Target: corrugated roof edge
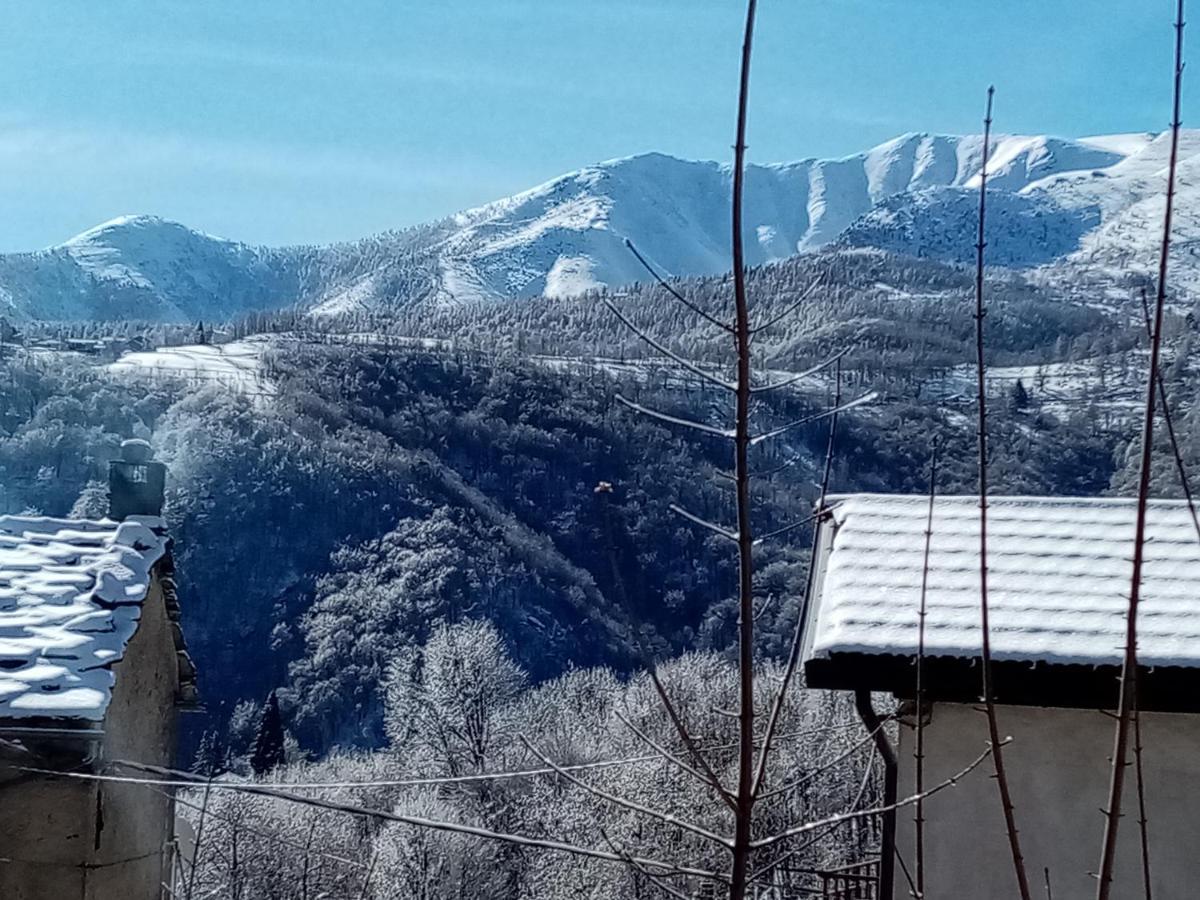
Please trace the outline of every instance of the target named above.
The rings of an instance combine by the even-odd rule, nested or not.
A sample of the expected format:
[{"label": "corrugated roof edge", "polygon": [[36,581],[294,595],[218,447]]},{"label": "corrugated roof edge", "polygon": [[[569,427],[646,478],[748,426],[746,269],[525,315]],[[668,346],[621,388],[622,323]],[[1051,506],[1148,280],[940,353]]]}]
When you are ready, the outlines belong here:
[{"label": "corrugated roof edge", "polygon": [[[994,661],[995,698],[1000,704],[1090,709],[1115,707],[1119,666],[1071,660],[1041,660],[1003,659]],[[826,540],[818,542],[817,572],[813,582],[804,634],[803,670],[806,687],[839,690],[867,690],[892,693],[900,699],[913,699],[915,692],[915,656],[862,651],[813,654],[812,645],[828,549]],[[1139,707],[1148,711],[1200,713],[1200,666],[1160,665],[1142,666],[1139,678]],[[963,703],[980,703],[979,689],[981,685],[977,656],[930,656],[925,658],[927,699]],[[818,528],[833,532],[840,524],[836,509],[848,500],[876,500],[927,508],[928,495],[855,492],[828,495]],[[1135,498],[1008,495],[989,495],[989,504],[1133,507]],[[978,505],[978,494],[938,494],[937,501]],[[1153,507],[1187,508],[1187,501],[1169,498],[1151,498]]]}]

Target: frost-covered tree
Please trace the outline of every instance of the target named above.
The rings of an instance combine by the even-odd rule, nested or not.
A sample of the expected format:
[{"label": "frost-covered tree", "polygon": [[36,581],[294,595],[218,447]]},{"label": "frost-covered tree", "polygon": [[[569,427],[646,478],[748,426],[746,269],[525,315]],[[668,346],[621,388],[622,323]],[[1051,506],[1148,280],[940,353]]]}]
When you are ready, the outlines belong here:
[{"label": "frost-covered tree", "polygon": [[207,777],[214,777],[223,773],[228,770],[228,752],[218,733],[214,730],[206,730],[202,735],[193,758],[190,769],[193,773]]},{"label": "frost-covered tree", "polygon": [[526,685],[526,675],[511,658],[494,624],[476,620],[437,627],[423,648],[401,653],[391,666],[387,686],[387,709],[385,723],[394,750],[403,758],[410,755],[429,760],[450,776],[484,772],[498,749],[511,744],[513,737],[508,707]]},{"label": "frost-covered tree", "polygon": [[[386,721],[399,726],[396,745],[373,753],[335,753],[317,762],[287,763],[263,783],[316,782],[348,785],[314,795],[382,812],[559,840],[605,849],[608,840],[651,858],[685,858],[697,865],[720,865],[724,854],[704,841],[600,798],[593,790],[630,798],[714,829],[721,826],[721,812],[707,803],[707,789],[653,749],[647,740],[676,754],[687,754],[645,674],[626,679],[607,669],[579,669],[536,686],[525,685],[492,628],[473,622],[438,627],[416,655],[436,672],[427,686],[418,675],[404,690],[392,690]],[[322,891],[376,900],[413,896],[439,900],[648,900],[662,895],[651,879],[623,864],[560,853],[526,850],[472,836],[308,807],[295,802],[222,790],[211,792],[197,882],[222,897],[267,897],[301,898],[304,881],[312,900]],[[780,719],[780,741],[767,776],[772,789],[763,804],[764,828],[876,805],[881,799],[869,765],[871,747],[843,697],[799,690],[791,694]],[[721,655],[698,652],[663,664],[658,671],[722,776],[733,770],[736,725],[723,711],[737,699],[737,672]],[[778,849],[796,851],[789,868],[831,866],[860,859],[878,835],[849,822],[813,842],[804,839]],[[487,698],[489,738],[482,773],[469,772],[464,735],[482,696]],[[525,747],[522,736],[561,766],[571,766],[589,790],[551,771]],[[203,791],[186,793],[184,812],[196,822]],[[541,769],[543,774],[472,781],[460,778]],[[779,875],[780,890],[799,886],[799,875]],[[780,677],[779,666],[769,665],[759,675],[769,681]],[[491,678],[503,687],[495,692],[481,687]]]},{"label": "frost-covered tree", "polygon": [[272,690],[263,709],[250,758],[250,765],[255,775],[262,775],[271,771],[284,762],[286,757],[284,729],[277,694]]},{"label": "frost-covered tree", "polygon": [[[372,851],[375,856],[375,875],[372,885],[380,896],[402,896],[420,900],[489,900],[505,896],[505,883],[511,879],[503,862],[503,850],[493,843],[461,834],[437,831],[389,823],[378,830],[372,845]],[[398,801],[393,811],[428,819],[474,823],[470,814],[435,789],[421,789]]]},{"label": "frost-covered tree", "polygon": [[86,484],[70,510],[68,517],[75,519],[100,519],[107,515],[109,504],[107,484],[99,479],[93,479]]}]

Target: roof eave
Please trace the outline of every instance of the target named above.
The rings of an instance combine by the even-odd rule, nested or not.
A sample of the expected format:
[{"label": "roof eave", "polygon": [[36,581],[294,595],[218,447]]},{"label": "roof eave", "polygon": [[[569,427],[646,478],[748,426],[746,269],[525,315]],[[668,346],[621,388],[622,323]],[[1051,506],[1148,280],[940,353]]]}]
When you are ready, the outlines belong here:
[{"label": "roof eave", "polygon": [[[1006,660],[993,662],[994,701],[1003,705],[1099,710],[1116,708],[1120,666],[1052,663]],[[915,698],[916,660],[913,656],[859,653],[837,653],[808,659],[804,663],[806,687],[849,691],[866,690],[889,693],[901,699]],[[1139,708],[1150,712],[1200,713],[1200,668],[1162,666],[1140,670],[1138,678]],[[977,703],[981,701],[979,660],[972,657],[932,657],[924,661],[925,698],[932,702]]]}]

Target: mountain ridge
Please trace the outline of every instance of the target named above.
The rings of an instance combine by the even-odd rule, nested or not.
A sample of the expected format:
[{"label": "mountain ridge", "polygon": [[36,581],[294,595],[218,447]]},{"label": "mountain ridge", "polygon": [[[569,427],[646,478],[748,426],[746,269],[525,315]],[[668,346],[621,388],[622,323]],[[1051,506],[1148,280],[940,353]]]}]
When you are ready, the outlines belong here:
[{"label": "mountain ridge", "polygon": [[[389,311],[416,303],[455,304],[537,296],[566,297],[645,280],[647,275],[625,245],[628,239],[662,274],[682,276],[720,275],[729,268],[730,165],[649,151],[587,166],[512,195],[421,226],[336,245],[270,248],[215,237],[156,216],[120,216],[43,251],[0,256],[0,313],[18,318],[191,320],[222,319],[257,310],[296,307],[320,315]],[[964,263],[963,241],[974,241],[963,226],[967,191],[978,188],[983,136],[911,132],[854,155],[747,166],[746,262],[758,266],[829,246],[873,247],[895,253]],[[1071,139],[1040,135],[1000,135],[993,140],[988,182],[995,195],[992,265],[1069,270],[1087,266],[1109,273],[1141,265],[1133,256],[1154,213],[1162,135],[1131,133]],[[1186,132],[1180,170],[1200,169],[1200,132]],[[1200,236],[1200,217],[1183,215],[1183,243]],[[1182,281],[1188,291],[1200,283],[1200,268]]]}]

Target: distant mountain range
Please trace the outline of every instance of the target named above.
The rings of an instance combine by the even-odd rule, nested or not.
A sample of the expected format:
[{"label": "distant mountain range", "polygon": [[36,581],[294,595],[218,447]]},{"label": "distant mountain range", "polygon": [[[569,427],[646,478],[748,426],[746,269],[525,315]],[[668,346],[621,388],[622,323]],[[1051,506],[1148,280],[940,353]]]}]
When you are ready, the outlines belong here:
[{"label": "distant mountain range", "polygon": [[[448,304],[535,296],[563,297],[646,279],[646,274],[624,244],[629,239],[664,275],[714,275],[729,270],[730,167],[650,153],[592,165],[516,195],[427,225],[328,247],[260,248],[218,238],[151,216],[119,217],[47,250],[0,256],[0,314],[16,318],[181,321],[218,320],[255,310],[298,307],[320,315],[387,310],[418,303]],[[755,266],[825,247],[867,248],[951,262],[971,260],[982,137],[908,134],[851,157],[749,167],[747,178],[747,261]],[[1000,136],[992,146],[989,263],[1069,279],[1081,269],[1113,278],[1152,271],[1159,234],[1167,148],[1165,135],[1127,134],[1070,140],[1043,136]],[[1179,292],[1200,292],[1200,265],[1193,254],[1200,238],[1200,131],[1187,131],[1182,140],[1174,283]]]}]

